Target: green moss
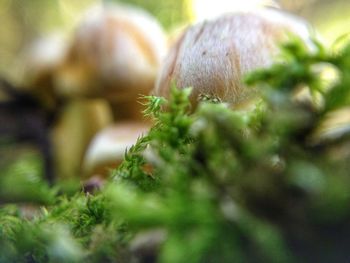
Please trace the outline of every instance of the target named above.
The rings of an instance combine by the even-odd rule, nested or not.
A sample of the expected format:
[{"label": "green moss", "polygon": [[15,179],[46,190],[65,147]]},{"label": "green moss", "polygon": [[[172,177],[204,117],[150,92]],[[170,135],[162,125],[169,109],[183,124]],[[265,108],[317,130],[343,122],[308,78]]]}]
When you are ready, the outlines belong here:
[{"label": "green moss", "polygon": [[[298,41],[284,46],[285,62],[247,76],[247,83],[261,86],[261,100],[252,111],[232,111],[222,104],[203,102],[194,112],[190,113],[190,103],[188,99],[191,89],[180,90],[173,88],[169,100],[148,96],[149,107],[145,114],[154,119],[154,127],[126,152],[124,162],[113,174],[106,187],[93,196],[79,193],[71,197],[54,193],[54,201],[37,211],[33,218],[25,218],[20,207],[12,205],[3,206],[0,210],[0,262],[130,262],[137,260],[156,259],[160,262],[310,262],[343,262],[347,259],[350,228],[350,195],[348,190],[350,165],[348,151],[344,150],[349,142],[349,129],[344,129],[334,137],[320,136],[316,132],[332,111],[349,106],[350,86],[348,75],[350,71],[350,49],[347,45],[338,52],[328,51],[315,42],[316,50],[310,54]],[[135,248],[136,239],[147,230],[150,234],[155,228],[164,232],[164,238],[157,241],[155,235],[149,234],[149,243],[154,245]],[[338,72],[337,81],[323,82],[322,75],[316,68],[326,64]],[[309,100],[296,100],[294,94],[303,86],[313,95]]]}]

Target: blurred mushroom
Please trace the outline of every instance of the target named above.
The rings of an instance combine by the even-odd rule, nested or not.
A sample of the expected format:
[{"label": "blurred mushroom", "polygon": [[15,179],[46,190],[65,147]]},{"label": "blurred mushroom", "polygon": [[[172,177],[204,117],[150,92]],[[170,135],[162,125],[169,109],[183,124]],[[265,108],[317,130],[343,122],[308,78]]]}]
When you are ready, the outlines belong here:
[{"label": "blurred mushroom", "polygon": [[312,46],[311,37],[311,29],[304,21],[281,10],[269,8],[261,8],[248,11],[227,14],[213,20],[200,23],[188,28],[171,49],[163,64],[162,69],[158,77],[154,94],[167,97],[173,82],[178,88],[193,87],[191,98],[192,103],[196,105],[198,99],[202,97],[217,99],[229,104],[233,108],[241,106],[249,102],[257,91],[252,88],[245,88],[241,77],[255,69],[270,66],[279,53],[279,43],[288,40],[291,34],[300,37],[307,45]]},{"label": "blurred mushroom", "polygon": [[57,171],[57,174],[60,179],[77,178],[81,178],[81,170],[83,158],[90,142],[98,132],[112,123],[112,114],[108,105],[104,100],[100,99],[87,100],[83,98],[73,100],[67,103],[63,109],[51,133],[55,166]]},{"label": "blurred mushroom", "polygon": [[46,111],[53,112],[55,116],[50,128],[46,131],[50,142],[55,173],[59,179],[76,177],[80,177],[81,164],[83,156],[88,144],[96,132],[110,124],[112,121],[112,114],[108,104],[104,101],[100,99],[90,98],[88,99],[76,97],[67,98],[58,92],[55,86],[54,82],[60,67],[64,60],[68,51],[68,43],[66,39],[62,34],[57,33],[53,33],[47,36],[39,38],[27,47],[24,52],[24,58],[22,82],[26,83],[27,91],[40,101]]},{"label": "blurred mushroom", "polygon": [[148,94],[153,87],[159,66],[166,49],[166,40],[162,29],[156,20],[144,11],[132,7],[107,4],[109,5],[95,7],[89,10],[83,18],[76,31],[67,55],[65,59],[57,73],[55,83],[58,93],[67,97],[85,96],[105,98],[112,104],[116,117],[125,119],[141,117],[141,104],[137,102],[141,95]]},{"label": "blurred mushroom", "polygon": [[[23,75],[22,82],[29,88],[28,92],[40,101],[46,111],[55,112],[55,121],[50,129],[46,131],[50,137],[56,173],[59,178],[80,177],[83,157],[88,145],[95,134],[113,121],[112,113],[119,118],[141,118],[141,104],[137,102],[141,94],[148,94],[153,87],[157,71],[162,57],[166,49],[166,40],[163,32],[157,21],[144,11],[130,7],[107,4],[97,6],[91,9],[85,14],[74,35],[70,44],[62,34],[51,34],[32,43],[25,51],[24,61],[22,65]],[[0,96],[6,99],[8,94],[2,92]],[[113,113],[110,107],[112,105]]]},{"label": "blurred mushroom", "polygon": [[53,33],[43,37],[41,37],[32,42],[24,51],[22,70],[22,78],[23,86],[28,87],[30,92],[39,99],[42,104],[49,110],[55,110],[61,102],[59,96],[55,93],[53,82],[58,66],[62,63],[68,48],[67,42],[63,34],[57,33]]},{"label": "blurred mushroom", "polygon": [[147,133],[149,126],[138,122],[123,122],[107,127],[97,134],[91,142],[84,158],[83,165],[83,172],[86,177],[96,176],[107,177],[109,170],[114,169],[123,161],[126,150],[136,143],[137,139],[143,134]]}]

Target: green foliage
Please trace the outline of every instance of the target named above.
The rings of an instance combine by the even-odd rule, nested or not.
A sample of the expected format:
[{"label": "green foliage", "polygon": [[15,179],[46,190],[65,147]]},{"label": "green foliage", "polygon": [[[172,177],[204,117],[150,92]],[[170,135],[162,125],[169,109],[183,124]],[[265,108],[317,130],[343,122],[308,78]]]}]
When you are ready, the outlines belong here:
[{"label": "green foliage", "polygon": [[[337,136],[327,136],[320,127],[335,111],[349,106],[350,86],[350,44],[337,52],[329,52],[315,42],[314,52],[307,51],[301,43],[294,42],[284,46],[284,62],[248,76],[247,83],[261,87],[261,99],[251,111],[232,111],[222,104],[203,102],[195,110],[191,109],[188,97],[192,89],[179,90],[173,87],[169,100],[148,96],[149,107],[144,113],[154,119],[154,125],[147,135],[142,137],[125,153],[125,161],[114,172],[110,181],[104,189],[94,195],[79,193],[72,197],[57,195],[53,204],[37,209],[30,219],[23,212],[23,207],[10,205],[3,206],[0,211],[0,262],[143,262],[150,259],[165,263],[190,262],[345,262],[347,258],[350,228],[349,156],[349,124],[337,131]],[[332,80],[323,78],[329,70],[335,73]],[[296,94],[302,89],[312,96],[301,97]],[[161,230],[162,238],[154,233]],[[140,242],[141,237],[148,242]]]},{"label": "green foliage", "polygon": [[[139,138],[135,145],[131,147],[125,156],[125,160],[114,174],[114,178],[118,181],[120,179],[127,180],[133,184],[137,185],[144,190],[148,191],[156,188],[159,183],[159,175],[150,171],[153,170],[153,162],[162,161],[171,161],[179,149],[183,155],[186,151],[189,138],[189,129],[192,122],[192,118],[189,114],[190,105],[188,99],[191,89],[179,90],[174,87],[172,90],[172,95],[169,102],[166,99],[149,96],[145,97],[149,100],[149,108],[145,110],[145,114],[154,118],[154,125],[146,136]],[[146,160],[147,156],[152,159],[154,149],[158,152],[162,159],[157,158],[153,160]],[[167,107],[167,111],[162,111],[162,107]]]},{"label": "green foliage", "polygon": [[[41,171],[43,170],[41,161],[38,155],[30,152],[25,154],[17,150],[17,158],[3,158],[9,163],[5,164],[3,159],[1,163],[2,173],[0,179],[0,202],[34,202],[42,204],[53,204],[57,189],[50,189],[47,183],[43,181]],[[7,149],[12,146],[4,148]]]}]

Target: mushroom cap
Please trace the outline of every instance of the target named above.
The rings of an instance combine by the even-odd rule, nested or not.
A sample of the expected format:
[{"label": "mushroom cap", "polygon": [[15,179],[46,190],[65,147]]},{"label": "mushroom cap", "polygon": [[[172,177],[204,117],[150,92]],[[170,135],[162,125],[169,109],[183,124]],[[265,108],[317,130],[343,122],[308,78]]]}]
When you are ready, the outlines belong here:
[{"label": "mushroom cap", "polygon": [[149,125],[139,122],[122,122],[108,127],[99,132],[93,139],[90,144],[84,158],[82,170],[84,174],[88,176],[99,175],[106,175],[108,171],[108,168],[115,168],[123,161],[126,150],[136,143],[137,139],[143,134],[147,133],[150,127]]},{"label": "mushroom cap", "polygon": [[257,92],[251,88],[244,88],[242,81],[242,76],[256,69],[270,66],[279,54],[279,45],[293,35],[300,37],[305,44],[311,46],[311,28],[301,19],[279,10],[266,8],[227,14],[213,20],[200,23],[190,27],[186,30],[171,49],[163,63],[161,72],[158,76],[154,94],[160,96],[168,97],[172,85],[174,84],[179,88],[192,87],[191,101],[196,104],[198,98],[202,95],[217,98],[233,106],[238,105],[249,99]]},{"label": "mushroom cap", "polygon": [[56,79],[57,89],[62,93],[68,96],[80,95],[101,96],[109,100],[125,100],[143,94],[147,94],[153,87],[158,68],[166,50],[166,40],[164,32],[157,21],[145,11],[129,6],[108,4],[97,6],[87,11],[74,34],[70,49]]}]

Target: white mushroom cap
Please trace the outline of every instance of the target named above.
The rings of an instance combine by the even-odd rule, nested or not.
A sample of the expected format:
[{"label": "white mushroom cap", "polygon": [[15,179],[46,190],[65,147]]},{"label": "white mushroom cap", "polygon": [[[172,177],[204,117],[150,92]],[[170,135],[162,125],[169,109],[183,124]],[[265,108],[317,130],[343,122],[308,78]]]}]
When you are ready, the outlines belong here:
[{"label": "white mushroom cap", "polygon": [[115,124],[104,129],[95,136],[91,142],[86,153],[83,163],[83,170],[84,174],[90,176],[96,173],[107,173],[108,168],[116,168],[118,164],[120,164],[124,158],[125,151],[135,144],[140,135],[146,134],[149,129],[149,125],[137,122],[126,122]]}]

